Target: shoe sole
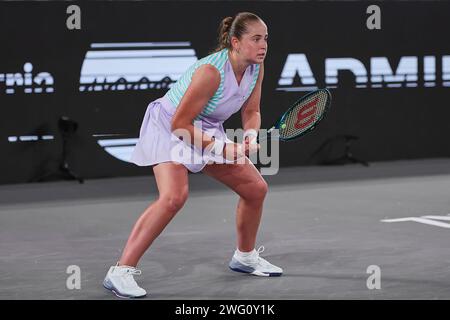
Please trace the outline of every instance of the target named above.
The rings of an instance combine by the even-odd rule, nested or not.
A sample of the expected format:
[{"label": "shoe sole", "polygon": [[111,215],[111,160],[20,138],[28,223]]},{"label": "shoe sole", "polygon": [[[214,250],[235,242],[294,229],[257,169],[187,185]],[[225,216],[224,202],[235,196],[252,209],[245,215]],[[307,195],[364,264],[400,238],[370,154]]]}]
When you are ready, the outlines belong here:
[{"label": "shoe sole", "polygon": [[233,271],[241,273],[250,274],[255,276],[272,277],[278,277],[282,275],[282,273],[266,273],[260,272],[256,270],[252,271],[247,271],[236,268],[229,266],[229,268]]},{"label": "shoe sole", "polygon": [[267,273],[256,270],[253,268],[245,265],[233,259],[232,260],[229,264],[229,268],[233,271],[243,273],[251,274],[256,276],[273,277],[277,277],[282,275],[282,272],[271,272]]},{"label": "shoe sole", "polygon": [[139,296],[129,296],[120,294],[113,286],[105,281],[103,283],[103,287],[109,291],[111,291],[115,295],[120,298],[125,299],[132,299],[145,297],[148,294],[146,294]]}]

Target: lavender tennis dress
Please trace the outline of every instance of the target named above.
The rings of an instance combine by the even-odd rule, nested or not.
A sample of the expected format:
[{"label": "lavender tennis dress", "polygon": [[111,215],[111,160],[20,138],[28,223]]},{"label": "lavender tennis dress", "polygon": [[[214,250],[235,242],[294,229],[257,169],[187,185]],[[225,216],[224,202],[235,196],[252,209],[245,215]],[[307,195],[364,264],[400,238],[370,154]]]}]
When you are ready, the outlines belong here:
[{"label": "lavender tennis dress", "polygon": [[228,49],[224,49],[199,60],[188,69],[164,96],[150,103],[146,110],[140,130],[139,138],[131,156],[130,162],[140,166],[149,166],[164,162],[175,162],[183,164],[188,170],[195,173],[201,171],[207,163],[233,163],[233,162],[184,142],[171,132],[171,120],[180,102],[190,83],[195,70],[201,65],[210,64],[217,68],[221,76],[220,84],[216,92],[196,118],[193,124],[209,135],[228,143],[234,142],[227,138],[222,123],[233,114],[239,111],[254,89],[261,65],[255,64],[248,66],[239,85],[238,84],[228,57]]}]

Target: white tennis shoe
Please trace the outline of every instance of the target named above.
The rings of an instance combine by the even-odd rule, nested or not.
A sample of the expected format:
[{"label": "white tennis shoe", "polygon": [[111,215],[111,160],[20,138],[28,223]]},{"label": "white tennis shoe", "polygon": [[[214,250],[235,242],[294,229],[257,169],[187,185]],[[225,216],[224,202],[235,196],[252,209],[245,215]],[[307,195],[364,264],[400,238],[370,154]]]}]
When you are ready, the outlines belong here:
[{"label": "white tennis shoe", "polygon": [[238,272],[247,273],[258,276],[267,276],[265,277],[281,276],[283,272],[281,268],[274,265],[258,255],[264,251],[264,247],[262,246],[257,250],[253,250],[252,254],[246,257],[240,256],[237,250],[235,252],[229,264],[229,268],[234,271]]},{"label": "white tennis shoe", "polygon": [[121,298],[137,298],[146,296],[146,291],[138,286],[133,276],[136,275],[141,275],[141,271],[133,267],[125,266],[111,266],[103,282],[103,286],[107,289],[111,291],[117,296]]}]

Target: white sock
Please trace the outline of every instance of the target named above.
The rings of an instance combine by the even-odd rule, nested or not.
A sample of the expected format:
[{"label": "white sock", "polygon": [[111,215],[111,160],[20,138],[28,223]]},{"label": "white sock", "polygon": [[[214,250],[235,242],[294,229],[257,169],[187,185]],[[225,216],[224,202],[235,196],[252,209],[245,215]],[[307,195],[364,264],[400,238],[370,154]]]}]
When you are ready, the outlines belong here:
[{"label": "white sock", "polygon": [[238,257],[243,258],[247,258],[253,255],[256,251],[254,248],[252,251],[248,252],[243,252],[238,249],[237,248],[235,252]]}]

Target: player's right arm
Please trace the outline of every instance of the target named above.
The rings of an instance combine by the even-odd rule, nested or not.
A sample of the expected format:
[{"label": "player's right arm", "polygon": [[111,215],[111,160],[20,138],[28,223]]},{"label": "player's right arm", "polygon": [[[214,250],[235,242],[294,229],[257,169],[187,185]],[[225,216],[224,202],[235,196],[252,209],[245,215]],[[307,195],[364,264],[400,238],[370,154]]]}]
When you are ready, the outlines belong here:
[{"label": "player's right arm", "polygon": [[[180,137],[189,137],[190,141],[184,141],[185,143],[194,144],[204,149],[213,143],[214,139],[193,125],[195,118],[201,113],[203,109],[218,89],[221,80],[219,71],[212,65],[206,64],[199,67],[194,73],[190,84],[182,98],[173,117],[171,125],[171,129],[174,134]],[[227,144],[223,153],[224,157],[235,159],[233,155],[237,156],[238,148],[232,144]]]}]

